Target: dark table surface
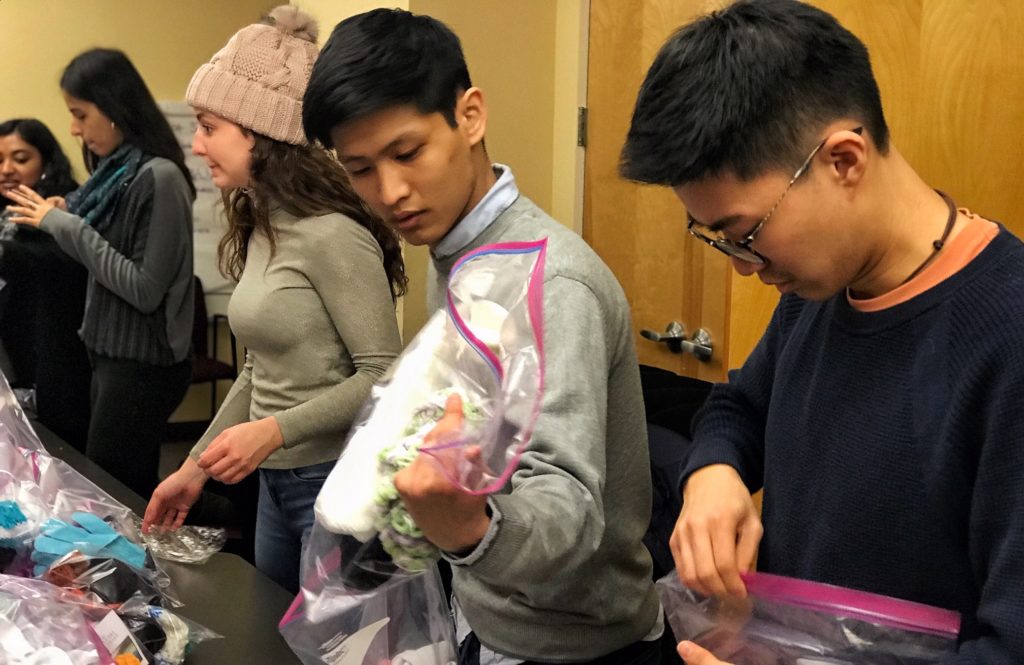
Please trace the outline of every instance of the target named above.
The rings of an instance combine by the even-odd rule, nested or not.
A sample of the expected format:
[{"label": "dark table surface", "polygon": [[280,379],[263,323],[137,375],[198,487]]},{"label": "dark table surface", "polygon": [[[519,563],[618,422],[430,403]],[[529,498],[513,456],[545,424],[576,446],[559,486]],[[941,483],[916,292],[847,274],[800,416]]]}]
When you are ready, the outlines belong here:
[{"label": "dark table surface", "polygon": [[[223,638],[200,643],[186,660],[187,665],[278,664],[286,665],[300,663],[277,630],[277,623],[294,598],[291,594],[268,578],[243,559],[233,554],[217,553],[205,564],[193,565],[161,561],[172,580],[172,592],[185,606],[172,610],[220,634]],[[147,502],[39,423],[32,421],[33,426],[46,449],[54,456],[63,460],[140,516],[144,513]]]}]

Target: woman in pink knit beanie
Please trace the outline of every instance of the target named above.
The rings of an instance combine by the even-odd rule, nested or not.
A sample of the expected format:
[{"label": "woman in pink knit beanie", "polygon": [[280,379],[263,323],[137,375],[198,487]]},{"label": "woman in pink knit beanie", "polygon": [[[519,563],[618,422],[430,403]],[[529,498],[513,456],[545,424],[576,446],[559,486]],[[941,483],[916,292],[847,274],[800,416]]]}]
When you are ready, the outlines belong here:
[{"label": "woman in pink knit beanie", "polygon": [[259,469],[260,491],[256,528],[256,566],[291,592],[297,591],[301,545],[312,525],[315,496],[340,453],[347,432],[371,388],[401,350],[393,302],[405,289],[404,268],[397,237],[357,198],[340,163],[320,147],[307,144],[301,125],[302,99],[316,55],[316,22],[292,5],[275,8],[263,22],[243,28],[195,74],[185,94],[199,119],[192,150],[207,162],[214,182],[222,191],[229,229],[218,246],[222,272],[239,281],[227,309],[232,329],[248,350],[244,368],[208,429],[181,468],[156,488],[145,514],[144,529],[180,527],[208,477],[233,484]]}]

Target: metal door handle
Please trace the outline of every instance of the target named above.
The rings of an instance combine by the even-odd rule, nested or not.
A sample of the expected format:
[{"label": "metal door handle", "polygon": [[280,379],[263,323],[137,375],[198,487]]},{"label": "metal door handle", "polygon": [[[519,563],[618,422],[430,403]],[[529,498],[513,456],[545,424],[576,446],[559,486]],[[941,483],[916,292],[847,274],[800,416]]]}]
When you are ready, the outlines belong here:
[{"label": "metal door handle", "polygon": [[673,353],[679,353],[686,352],[691,353],[700,361],[709,361],[713,355],[713,346],[710,333],[702,328],[698,329],[691,338],[687,339],[685,327],[677,321],[673,321],[666,328],[665,333],[660,333],[646,329],[641,330],[641,334],[644,338],[656,342],[665,342]]}]

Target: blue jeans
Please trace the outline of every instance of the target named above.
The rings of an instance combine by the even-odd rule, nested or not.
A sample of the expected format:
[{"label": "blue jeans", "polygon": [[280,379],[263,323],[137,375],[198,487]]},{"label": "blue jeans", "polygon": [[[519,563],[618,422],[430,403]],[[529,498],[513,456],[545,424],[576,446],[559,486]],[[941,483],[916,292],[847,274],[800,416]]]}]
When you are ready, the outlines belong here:
[{"label": "blue jeans", "polygon": [[298,593],[302,547],[306,541],[314,521],[314,506],[316,498],[335,462],[330,461],[314,465],[290,469],[259,469],[260,483],[255,536],[255,562],[258,569],[290,592]]}]

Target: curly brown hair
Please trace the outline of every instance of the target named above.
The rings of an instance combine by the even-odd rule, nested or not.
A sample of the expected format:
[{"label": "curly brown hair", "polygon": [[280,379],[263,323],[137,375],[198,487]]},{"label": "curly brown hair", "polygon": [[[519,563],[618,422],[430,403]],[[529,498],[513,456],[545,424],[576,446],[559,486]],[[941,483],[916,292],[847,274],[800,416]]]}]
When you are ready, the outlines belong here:
[{"label": "curly brown hair", "polygon": [[275,235],[269,219],[269,205],[272,201],[290,214],[302,218],[340,212],[370,231],[382,250],[383,262],[393,298],[406,294],[408,281],[398,237],[353,191],[347,174],[339,162],[323,148],[313,145],[292,145],[253,132],[255,143],[252,149],[251,187],[226,190],[222,192],[229,228],[217,247],[221,273],[237,281],[240,277],[247,257],[248,241],[254,232],[262,233],[269,239],[272,254],[276,250]]}]

